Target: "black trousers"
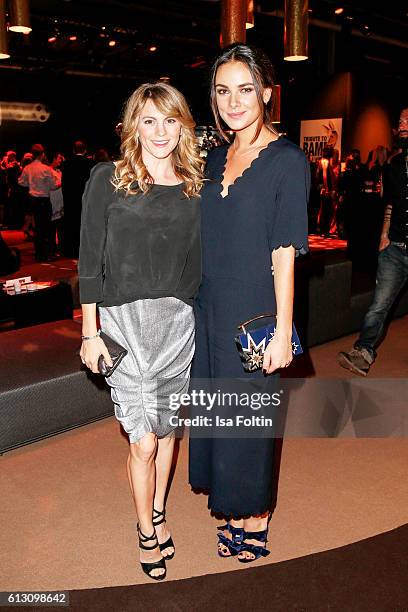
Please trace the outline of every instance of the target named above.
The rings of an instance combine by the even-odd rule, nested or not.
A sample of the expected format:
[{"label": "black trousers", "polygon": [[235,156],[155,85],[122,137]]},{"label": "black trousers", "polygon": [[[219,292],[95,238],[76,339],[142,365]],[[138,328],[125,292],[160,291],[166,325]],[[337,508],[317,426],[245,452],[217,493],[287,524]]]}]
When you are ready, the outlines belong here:
[{"label": "black trousers", "polygon": [[49,198],[43,197],[36,197],[30,196],[33,212],[35,226],[34,231],[34,237],[35,257],[37,261],[45,261],[52,255],[52,225],[51,221],[52,215],[52,206]]},{"label": "black trousers", "polygon": [[329,235],[331,226],[333,220],[334,210],[334,204],[332,195],[320,194],[320,208],[318,216],[318,230],[320,234],[324,234]]}]

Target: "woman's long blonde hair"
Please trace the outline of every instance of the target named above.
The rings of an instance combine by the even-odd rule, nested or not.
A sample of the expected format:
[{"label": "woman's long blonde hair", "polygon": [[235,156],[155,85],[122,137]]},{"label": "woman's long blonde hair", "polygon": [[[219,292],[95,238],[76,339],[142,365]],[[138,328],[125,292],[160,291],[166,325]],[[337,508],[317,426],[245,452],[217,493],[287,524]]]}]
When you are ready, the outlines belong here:
[{"label": "woman's long blonde hair", "polygon": [[149,99],[154,103],[158,111],[169,117],[178,119],[182,125],[179,143],[172,153],[172,159],[175,175],[186,184],[184,192],[187,197],[197,196],[203,184],[203,172],[204,162],[199,154],[194,131],[195,123],[184,97],[177,89],[165,83],[147,83],[138,87],[128,99],[125,107],[121,132],[121,159],[116,162],[116,167],[112,182],[116,191],[123,190],[128,194],[135,194],[141,191],[146,194],[154,181],[143,162],[142,155],[142,147],[137,134],[137,121],[145,104]]}]

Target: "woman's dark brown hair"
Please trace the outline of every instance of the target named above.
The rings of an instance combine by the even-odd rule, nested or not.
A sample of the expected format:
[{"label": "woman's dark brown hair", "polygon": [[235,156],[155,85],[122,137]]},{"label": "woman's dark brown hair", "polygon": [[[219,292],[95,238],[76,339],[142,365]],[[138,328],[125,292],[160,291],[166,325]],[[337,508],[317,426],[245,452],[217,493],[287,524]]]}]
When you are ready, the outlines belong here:
[{"label": "woman's dark brown hair", "polygon": [[[275,83],[273,66],[268,57],[262,50],[239,43],[234,43],[224,49],[213,65],[211,73],[211,89],[210,93],[211,105],[215,120],[216,126],[225,140],[229,140],[224,127],[224,123],[220,116],[216,99],[216,75],[219,67],[230,62],[240,62],[247,66],[251,74],[259,104],[263,111],[257,126],[257,129],[251,144],[256,140],[264,124],[273,134],[278,134],[274,127],[272,122],[274,102],[274,87]],[[266,88],[272,88],[272,94],[269,101],[265,104],[263,98],[263,90]]]}]

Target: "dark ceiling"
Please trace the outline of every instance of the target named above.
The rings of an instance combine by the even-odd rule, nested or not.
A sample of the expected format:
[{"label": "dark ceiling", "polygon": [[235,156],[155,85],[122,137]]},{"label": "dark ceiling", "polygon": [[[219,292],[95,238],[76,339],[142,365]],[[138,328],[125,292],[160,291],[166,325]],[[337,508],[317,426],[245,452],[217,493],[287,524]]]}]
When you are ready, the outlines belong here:
[{"label": "dark ceiling", "polygon": [[[11,101],[41,102],[49,108],[52,117],[44,124],[3,123],[1,137],[15,146],[23,146],[26,141],[69,143],[73,138],[80,137],[99,145],[117,146],[114,124],[120,119],[123,102],[140,83],[165,76],[186,95],[198,124],[213,122],[207,98],[209,68],[219,49],[220,15],[220,0],[144,0],[137,2],[114,0],[31,0],[32,32],[27,36],[10,32],[10,59],[0,61],[1,99]],[[343,3],[332,0],[310,0],[309,59],[305,62],[283,62],[283,0],[260,0],[256,3],[255,28],[247,31],[247,42],[263,48],[275,64],[278,82],[282,85],[282,127],[295,135],[299,118],[306,113],[306,103],[314,107],[322,83],[348,70],[362,87],[384,97],[392,115],[406,102],[408,56],[408,21],[406,0],[354,0]],[[345,7],[342,15],[336,17],[333,10],[340,6]]]},{"label": "dark ceiling", "polygon": [[[10,32],[11,59],[1,62],[1,68],[21,67],[32,70],[49,70],[68,73],[87,73],[91,76],[106,75],[113,77],[145,79],[168,75],[172,78],[205,68],[219,48],[219,29],[220,0],[147,0],[136,2],[113,0],[31,0],[31,8],[33,32],[27,36]],[[336,69],[344,50],[340,44],[335,50],[329,42],[331,32],[337,33],[337,37],[348,36],[353,42],[354,61],[360,66],[362,60],[390,66],[389,70],[405,73],[408,44],[408,6],[406,1],[353,0],[345,3],[329,0],[310,0],[310,63],[322,71]],[[256,2],[255,29],[248,31],[248,42],[265,47],[278,67],[282,60],[283,22],[282,18],[283,0],[263,0]],[[329,66],[323,64],[320,56],[322,52],[330,55]],[[334,15],[334,8],[344,6],[344,13],[338,17]],[[56,42],[47,42],[55,34]],[[114,41],[114,46],[109,46],[109,41]]]}]

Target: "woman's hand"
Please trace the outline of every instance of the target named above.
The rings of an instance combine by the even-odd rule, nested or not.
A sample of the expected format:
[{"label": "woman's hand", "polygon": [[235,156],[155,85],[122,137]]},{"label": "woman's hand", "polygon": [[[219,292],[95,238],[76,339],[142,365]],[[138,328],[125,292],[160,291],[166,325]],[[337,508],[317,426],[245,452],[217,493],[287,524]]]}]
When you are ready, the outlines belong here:
[{"label": "woman's hand", "polygon": [[100,336],[89,340],[83,340],[80,351],[80,356],[82,363],[88,367],[93,373],[99,373],[98,364],[99,358],[102,354],[106,363],[110,368],[113,364],[106,346]]},{"label": "woman's hand", "polygon": [[283,368],[289,366],[293,358],[292,345],[291,336],[284,334],[280,334],[276,332],[273,338],[268,344],[264,354],[263,365],[263,370],[266,374],[270,374],[277,369]]}]

